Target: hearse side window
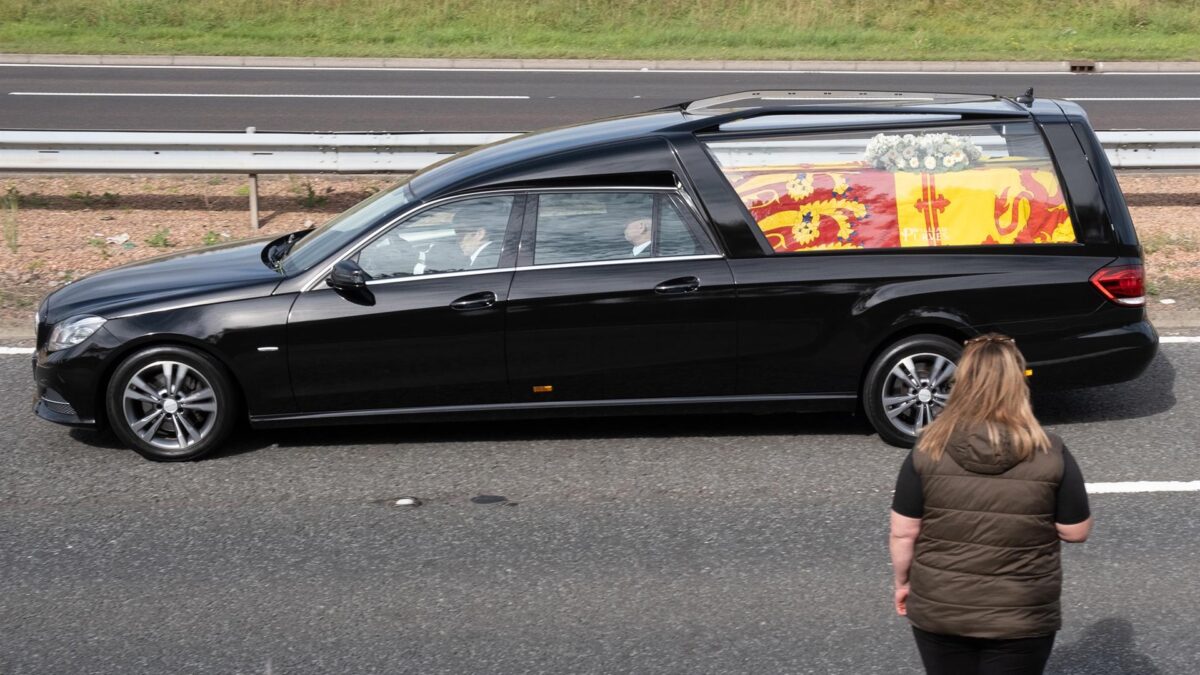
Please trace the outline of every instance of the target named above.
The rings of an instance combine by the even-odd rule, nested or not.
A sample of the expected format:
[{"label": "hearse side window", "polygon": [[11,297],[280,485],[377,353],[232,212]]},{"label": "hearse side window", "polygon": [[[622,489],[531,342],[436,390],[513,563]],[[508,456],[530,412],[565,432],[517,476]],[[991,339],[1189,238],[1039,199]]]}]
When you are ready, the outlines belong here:
[{"label": "hearse side window", "polygon": [[1001,124],[710,141],[708,147],[775,252],[953,246],[1071,243],[1077,240],[1064,195],[1045,144],[1031,122]]},{"label": "hearse side window", "polygon": [[697,241],[670,200],[664,196],[647,193],[546,193],[538,196],[534,257],[535,265],[693,255],[706,252]]},{"label": "hearse side window", "polygon": [[358,263],[373,279],[390,278],[493,268],[498,266],[505,234],[513,203],[512,195],[460,200],[425,210],[398,224],[366,246],[358,255]]}]

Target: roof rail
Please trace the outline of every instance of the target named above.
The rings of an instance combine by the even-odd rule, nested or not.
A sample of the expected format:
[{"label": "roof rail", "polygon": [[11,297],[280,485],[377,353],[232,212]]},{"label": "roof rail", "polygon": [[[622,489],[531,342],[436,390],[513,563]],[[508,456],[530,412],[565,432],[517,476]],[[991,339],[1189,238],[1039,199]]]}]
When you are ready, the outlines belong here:
[{"label": "roof rail", "polygon": [[769,101],[771,105],[787,105],[789,101],[798,104],[850,104],[860,102],[877,105],[890,103],[912,105],[930,103],[976,102],[996,100],[993,95],[908,92],[815,90],[751,90],[706,98],[679,104],[684,112],[694,112],[725,108],[761,107],[762,104],[747,104],[732,106],[726,104],[742,101]]}]

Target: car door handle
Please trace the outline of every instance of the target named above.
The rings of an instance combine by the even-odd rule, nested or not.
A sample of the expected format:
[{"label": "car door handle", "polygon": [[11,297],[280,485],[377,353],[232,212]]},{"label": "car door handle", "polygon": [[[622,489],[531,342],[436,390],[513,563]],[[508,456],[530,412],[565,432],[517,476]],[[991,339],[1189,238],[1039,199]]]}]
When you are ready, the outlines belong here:
[{"label": "car door handle", "polygon": [[497,296],[494,292],[488,291],[471,294],[464,296],[450,303],[450,307],[455,310],[463,311],[487,308],[495,304],[497,300]]},{"label": "car door handle", "polygon": [[692,292],[700,288],[700,280],[696,277],[690,276],[677,278],[665,281],[657,285],[654,289],[656,293],[663,294],[679,294]]}]

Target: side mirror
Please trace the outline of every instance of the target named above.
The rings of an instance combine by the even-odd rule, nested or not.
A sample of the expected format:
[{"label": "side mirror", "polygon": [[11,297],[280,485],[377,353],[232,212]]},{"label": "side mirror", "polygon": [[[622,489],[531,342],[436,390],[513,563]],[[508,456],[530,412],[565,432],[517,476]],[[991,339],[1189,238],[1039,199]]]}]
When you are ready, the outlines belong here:
[{"label": "side mirror", "polygon": [[347,291],[363,289],[369,276],[355,261],[347,259],[339,262],[335,265],[326,281],[327,285],[333,288]]}]

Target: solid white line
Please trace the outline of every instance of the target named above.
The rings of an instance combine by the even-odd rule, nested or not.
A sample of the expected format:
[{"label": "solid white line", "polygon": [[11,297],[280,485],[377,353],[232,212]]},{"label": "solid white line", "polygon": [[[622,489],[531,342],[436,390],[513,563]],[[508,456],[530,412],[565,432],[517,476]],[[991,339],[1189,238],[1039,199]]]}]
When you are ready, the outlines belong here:
[{"label": "solid white line", "polygon": [[[303,71],[372,71],[395,72],[499,72],[514,73],[527,72],[550,73],[626,73],[635,74],[648,72],[674,74],[753,74],[776,75],[815,74],[848,75],[957,75],[966,77],[979,76],[1079,76],[1065,71],[956,71],[826,70],[679,69],[631,68],[527,68],[445,67],[319,66],[161,65],[107,64],[58,64],[0,63],[0,67],[144,69]],[[1147,71],[1143,72],[1118,72],[1088,73],[1087,77],[1160,75],[1193,76],[1200,75],[1198,71],[1178,72]]]},{"label": "solid white line", "polygon": [[[147,92],[8,92],[8,95],[20,96],[69,97],[157,97],[180,98],[256,98],[337,99],[416,99],[449,100],[526,100],[532,98],[527,95],[462,95],[348,94],[251,94],[229,93],[169,93]],[[1200,97],[1117,97],[1089,98],[1069,97],[1064,100],[1079,102],[1199,102]],[[876,98],[848,97],[846,98],[823,98],[814,100],[884,101],[897,100],[889,97]],[[766,97],[762,100],[795,100],[787,97]],[[903,100],[933,100],[927,99],[909,98]]]},{"label": "solid white line", "polygon": [[1113,493],[1177,492],[1193,492],[1200,491],[1200,481],[1133,481],[1125,482],[1085,483],[1087,492],[1091,494]]},{"label": "solid white line", "polygon": [[288,98],[311,99],[425,99],[444,100],[448,99],[525,100],[531,97],[523,95],[399,95],[339,94],[244,94],[222,93],[136,93],[114,92],[9,92],[9,95],[18,96],[83,97],[161,97],[184,98]]},{"label": "solid white line", "polygon": [[[1159,343],[1200,343],[1200,336],[1162,336]],[[32,348],[18,347],[0,346],[0,355],[28,355],[36,351]]]},{"label": "solid white line", "polygon": [[1160,102],[1183,101],[1200,101],[1200,97],[1065,97],[1065,100],[1080,102],[1116,102],[1125,101]]}]

